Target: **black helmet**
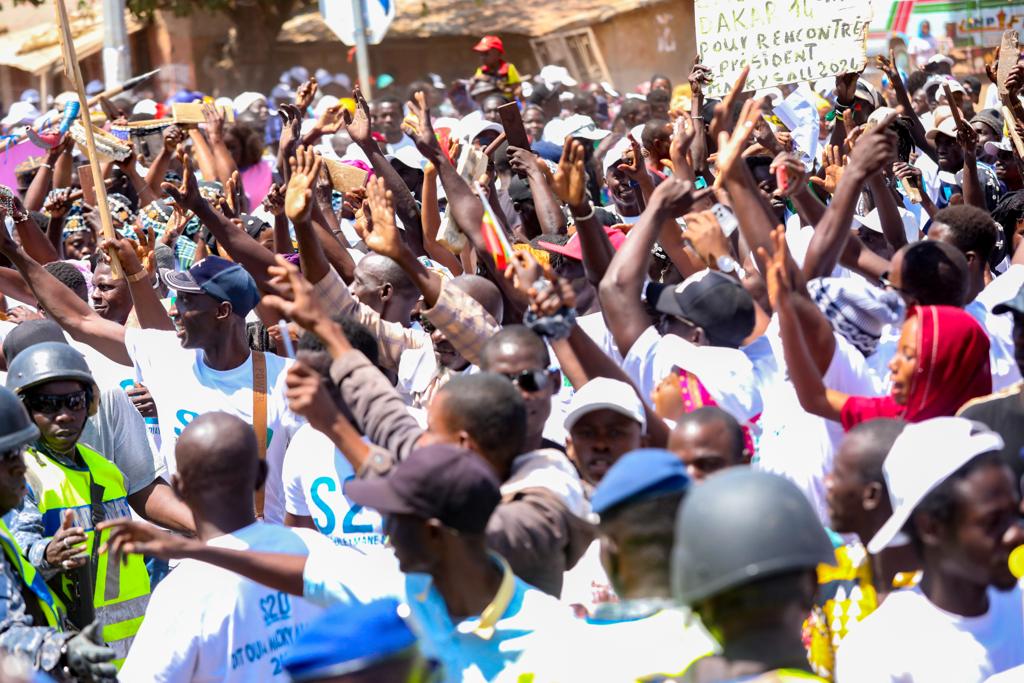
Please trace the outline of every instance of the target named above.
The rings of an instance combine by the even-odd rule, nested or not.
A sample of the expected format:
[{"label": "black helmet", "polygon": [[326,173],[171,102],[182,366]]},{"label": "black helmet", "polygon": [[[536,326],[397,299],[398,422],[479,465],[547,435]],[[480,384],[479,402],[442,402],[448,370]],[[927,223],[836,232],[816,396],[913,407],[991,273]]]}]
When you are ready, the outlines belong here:
[{"label": "black helmet", "polygon": [[89,415],[95,414],[99,401],[99,392],[88,365],[83,355],[67,343],[57,342],[43,342],[31,346],[18,354],[10,364],[7,377],[7,388],[20,396],[28,389],[37,385],[56,380],[72,380],[79,381],[91,390],[92,398],[89,408]]},{"label": "black helmet", "polygon": [[731,589],[771,575],[802,569],[814,569],[819,563],[831,564],[835,562],[833,547],[820,521],[804,495],[794,484],[779,476],[743,467],[727,469],[708,478],[704,484],[692,488],[680,507],[677,517],[672,568],[674,596],[682,603],[692,605]]},{"label": "black helmet", "polygon": [[38,428],[31,419],[18,397],[8,389],[0,387],[0,453],[10,451],[21,447],[38,439],[40,435]]}]

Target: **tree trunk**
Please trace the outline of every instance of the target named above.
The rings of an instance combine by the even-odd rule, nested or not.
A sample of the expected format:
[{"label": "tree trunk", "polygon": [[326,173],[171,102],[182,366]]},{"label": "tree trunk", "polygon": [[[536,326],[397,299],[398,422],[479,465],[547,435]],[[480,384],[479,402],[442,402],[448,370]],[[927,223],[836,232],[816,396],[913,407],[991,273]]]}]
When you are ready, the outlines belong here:
[{"label": "tree trunk", "polygon": [[235,59],[236,69],[232,79],[236,92],[251,90],[268,92],[276,82],[277,77],[284,66],[276,63],[277,37],[283,24],[289,17],[296,4],[294,0],[251,0],[238,3],[235,9],[228,12],[237,30],[235,49]]}]

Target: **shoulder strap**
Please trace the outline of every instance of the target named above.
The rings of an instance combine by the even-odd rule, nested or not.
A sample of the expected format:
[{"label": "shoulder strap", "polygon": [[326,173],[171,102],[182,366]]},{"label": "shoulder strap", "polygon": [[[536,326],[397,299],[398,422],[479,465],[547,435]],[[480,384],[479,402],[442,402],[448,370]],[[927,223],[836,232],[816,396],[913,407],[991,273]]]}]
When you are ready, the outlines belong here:
[{"label": "shoulder strap", "polygon": [[[256,435],[258,447],[258,454],[261,461],[266,459],[267,441],[267,371],[265,353],[258,351],[252,351],[253,393],[253,404],[252,423]],[[263,513],[265,492],[262,486],[256,493],[256,513],[258,517],[262,517]]]}]

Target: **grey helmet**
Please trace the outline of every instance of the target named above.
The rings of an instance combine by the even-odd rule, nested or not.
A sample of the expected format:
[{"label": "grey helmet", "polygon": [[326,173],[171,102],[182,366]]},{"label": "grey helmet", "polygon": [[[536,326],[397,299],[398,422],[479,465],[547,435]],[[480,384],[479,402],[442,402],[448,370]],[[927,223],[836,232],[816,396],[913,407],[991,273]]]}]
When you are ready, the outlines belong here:
[{"label": "grey helmet", "polygon": [[0,453],[5,453],[22,447],[38,439],[40,435],[39,430],[28,414],[20,399],[12,391],[0,386]]},{"label": "grey helmet", "polygon": [[712,475],[702,485],[693,487],[684,500],[677,515],[672,564],[673,593],[678,601],[691,606],[715,595],[768,576],[801,569],[813,569],[819,564],[835,564],[833,547],[820,521],[804,495],[794,484],[780,476],[737,466]]},{"label": "grey helmet", "polygon": [[99,391],[85,358],[80,352],[68,344],[60,342],[43,342],[33,345],[18,354],[10,364],[7,377],[7,388],[20,396],[28,389],[37,385],[58,380],[74,380],[80,382],[91,390],[92,398],[89,408],[89,416],[94,415],[99,406]]}]

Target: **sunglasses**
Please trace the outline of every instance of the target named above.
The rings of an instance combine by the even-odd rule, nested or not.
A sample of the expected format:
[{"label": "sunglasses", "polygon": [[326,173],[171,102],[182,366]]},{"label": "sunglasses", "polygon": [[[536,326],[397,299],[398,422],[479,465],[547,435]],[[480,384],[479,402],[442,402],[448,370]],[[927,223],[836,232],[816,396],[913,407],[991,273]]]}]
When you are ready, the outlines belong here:
[{"label": "sunglasses", "polygon": [[519,373],[502,373],[520,389],[528,393],[536,393],[546,388],[551,377],[558,372],[557,368],[547,368],[549,369],[530,370],[526,370]]},{"label": "sunglasses", "polygon": [[85,390],[64,394],[27,394],[24,398],[26,405],[30,410],[50,414],[57,413],[63,408],[73,411],[84,410],[88,405],[90,398],[90,392]]}]

